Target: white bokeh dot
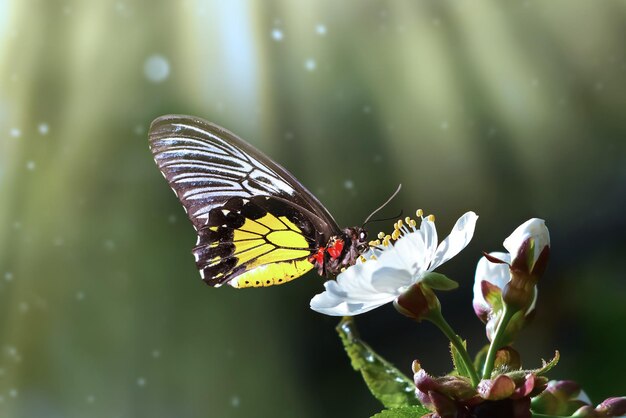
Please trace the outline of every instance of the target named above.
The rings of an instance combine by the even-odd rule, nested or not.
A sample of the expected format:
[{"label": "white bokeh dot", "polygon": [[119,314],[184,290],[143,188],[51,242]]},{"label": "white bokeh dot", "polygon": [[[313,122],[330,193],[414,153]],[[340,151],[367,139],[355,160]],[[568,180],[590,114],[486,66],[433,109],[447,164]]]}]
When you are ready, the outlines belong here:
[{"label": "white bokeh dot", "polygon": [[317,64],[315,60],[311,58],[310,58],[306,60],[304,64],[305,69],[309,71],[313,71],[317,68]]},{"label": "white bokeh dot", "polygon": [[318,35],[322,36],[326,35],[327,31],[327,30],[326,26],[322,24],[317,24],[315,30]]},{"label": "white bokeh dot", "polygon": [[271,33],[272,39],[276,41],[282,41],[284,37],[284,32],[283,34],[282,30],[276,28],[271,31]]},{"label": "white bokeh dot", "polygon": [[49,132],[49,125],[45,123],[40,123],[38,126],[38,132],[42,135],[47,135]]},{"label": "white bokeh dot", "polygon": [[156,54],[147,58],[144,64],[144,73],[148,80],[155,83],[160,83],[164,81],[169,77],[170,71],[170,65],[168,60],[164,56]]}]

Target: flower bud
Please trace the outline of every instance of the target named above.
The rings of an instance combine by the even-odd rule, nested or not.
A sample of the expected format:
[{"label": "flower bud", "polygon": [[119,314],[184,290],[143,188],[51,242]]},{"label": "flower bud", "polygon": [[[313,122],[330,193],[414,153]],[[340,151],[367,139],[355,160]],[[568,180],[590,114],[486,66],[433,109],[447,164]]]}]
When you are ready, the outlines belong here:
[{"label": "flower bud", "polygon": [[581,415],[587,411],[579,409],[586,405],[590,405],[590,401],[586,394],[582,391],[580,387],[576,382],[567,380],[557,381],[549,381],[545,391],[533,398],[531,404],[534,411],[543,414],[561,416],[570,416],[575,412],[580,410]]},{"label": "flower bud", "polygon": [[[511,268],[509,264],[512,256],[508,253],[492,252],[481,258],[477,264],[473,291],[474,295],[473,303],[474,311],[481,320],[486,323],[486,330],[487,336],[492,342],[496,328],[501,319],[504,307],[502,293],[511,280]],[[514,340],[518,332],[523,328],[534,312],[537,296],[537,290],[535,285],[532,290],[532,298],[527,309],[514,315],[507,326],[503,343],[508,344]],[[525,299],[524,304],[529,303]]]},{"label": "flower bud", "polygon": [[534,218],[521,225],[504,241],[503,245],[511,255],[510,273],[511,277],[509,282],[503,288],[502,297],[505,304],[514,310],[526,310],[533,304],[536,291],[535,287],[540,277],[545,270],[548,261],[550,240],[549,233],[544,221],[540,219]]},{"label": "flower bud", "polygon": [[395,299],[394,306],[398,312],[412,319],[420,321],[426,317],[431,312],[440,310],[440,302],[432,290],[427,286],[420,283],[416,283],[408,288],[408,289]]},{"label": "flower bud", "polygon": [[544,253],[549,252],[550,242],[549,231],[545,225],[545,221],[537,218],[532,218],[521,225],[508,237],[504,240],[503,245],[511,255],[512,259],[511,266],[512,270],[518,270],[525,273],[534,275],[538,277],[542,275],[547,264],[547,259],[548,255]]},{"label": "flower bud", "polygon": [[600,416],[612,417],[616,417],[621,416],[626,414],[626,397],[612,397],[614,398],[609,398],[604,401],[596,407],[596,411],[603,415]]},{"label": "flower bud", "polygon": [[505,346],[497,351],[496,356],[494,363],[494,368],[505,368],[508,370],[516,370],[521,369],[521,358],[519,353],[513,347],[509,346]]},{"label": "flower bud", "polygon": [[515,378],[507,375],[500,375],[492,379],[482,380],[475,389],[467,378],[460,376],[450,375],[439,377],[432,377],[423,370],[418,362],[414,362],[413,367],[415,384],[417,389],[416,394],[421,403],[428,408],[435,411],[434,414],[425,416],[448,418],[455,417],[459,418],[466,417],[530,418],[531,397],[545,389],[545,380],[532,374],[533,373]]}]

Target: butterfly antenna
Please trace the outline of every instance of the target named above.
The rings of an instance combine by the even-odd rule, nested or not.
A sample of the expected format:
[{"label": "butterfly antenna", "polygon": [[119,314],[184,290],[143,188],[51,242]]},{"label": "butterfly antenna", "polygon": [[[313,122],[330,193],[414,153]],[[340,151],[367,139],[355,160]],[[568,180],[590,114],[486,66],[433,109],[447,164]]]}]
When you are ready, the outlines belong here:
[{"label": "butterfly antenna", "polygon": [[388,204],[389,204],[392,199],[398,194],[401,189],[401,185],[400,183],[398,187],[396,190],[381,206],[376,209],[367,217],[362,226],[363,227],[369,222],[373,215],[374,215],[382,209]]}]

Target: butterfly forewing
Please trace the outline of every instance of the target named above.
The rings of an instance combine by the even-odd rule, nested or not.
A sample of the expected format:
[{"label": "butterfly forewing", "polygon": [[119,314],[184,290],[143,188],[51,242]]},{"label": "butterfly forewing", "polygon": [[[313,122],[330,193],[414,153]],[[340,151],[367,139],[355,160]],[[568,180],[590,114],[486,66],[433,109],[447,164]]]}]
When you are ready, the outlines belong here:
[{"label": "butterfly forewing", "polygon": [[198,118],[178,115],[168,115],[156,119],[152,124],[150,130],[150,147],[157,164],[182,203],[196,229],[204,225],[211,209],[221,206],[232,197],[250,198],[254,196],[276,196],[281,197],[309,210],[319,218],[316,226],[334,233],[339,229],[333,218],[318,200],[287,171],[256,149],[225,129]]}]

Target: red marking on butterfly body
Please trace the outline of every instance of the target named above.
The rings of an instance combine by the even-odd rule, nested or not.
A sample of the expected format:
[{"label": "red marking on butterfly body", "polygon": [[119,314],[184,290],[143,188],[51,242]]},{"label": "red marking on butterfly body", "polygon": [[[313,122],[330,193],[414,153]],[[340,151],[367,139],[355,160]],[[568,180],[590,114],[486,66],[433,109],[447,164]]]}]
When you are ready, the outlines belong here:
[{"label": "red marking on butterfly body", "polygon": [[314,259],[319,265],[322,265],[324,261],[324,257],[325,247],[320,247],[317,252],[309,258],[309,261],[313,262]]},{"label": "red marking on butterfly body", "polygon": [[340,239],[337,239],[332,246],[327,249],[327,251],[333,260],[339,258],[343,250],[344,245],[344,241]]}]

